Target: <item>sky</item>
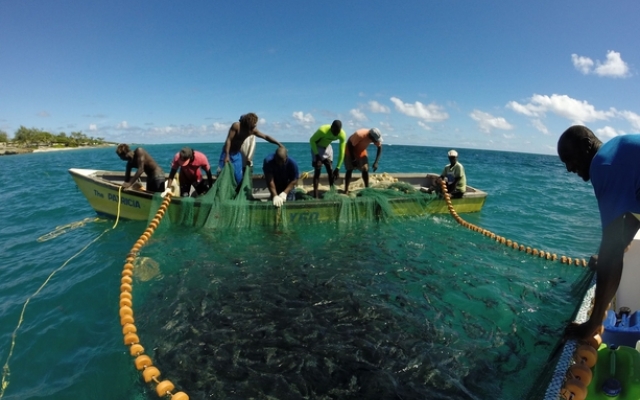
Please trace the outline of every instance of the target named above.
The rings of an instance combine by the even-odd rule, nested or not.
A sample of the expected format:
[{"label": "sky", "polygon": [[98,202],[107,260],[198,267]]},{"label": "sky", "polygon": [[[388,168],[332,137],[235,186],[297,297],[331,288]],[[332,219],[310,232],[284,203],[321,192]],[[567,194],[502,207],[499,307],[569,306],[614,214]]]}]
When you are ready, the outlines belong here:
[{"label": "sky", "polygon": [[11,138],[20,126],[42,129],[55,134],[77,132],[110,141],[142,144],[224,142],[231,124],[247,111],[259,115],[258,130],[283,142],[306,142],[318,127],[339,118],[348,135],[360,128],[380,128],[385,144],[397,144],[555,154],[558,136],[572,124],[588,125],[604,142],[617,135],[640,133],[640,3],[636,0],[598,1],[590,0],[487,1],[429,0],[377,1],[344,0],[302,1],[296,0],[174,1],[0,0],[0,128]]}]

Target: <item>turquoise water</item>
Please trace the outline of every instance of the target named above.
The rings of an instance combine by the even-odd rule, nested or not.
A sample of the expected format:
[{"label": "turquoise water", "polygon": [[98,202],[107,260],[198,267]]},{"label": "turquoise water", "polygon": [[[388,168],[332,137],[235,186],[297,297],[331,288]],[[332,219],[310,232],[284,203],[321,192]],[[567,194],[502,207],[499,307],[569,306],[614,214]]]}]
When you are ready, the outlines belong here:
[{"label": "turquoise water", "polygon": [[[524,397],[534,386],[559,335],[579,300],[570,289],[585,274],[581,268],[545,261],[514,251],[459,226],[450,216],[440,215],[385,223],[362,223],[352,226],[315,225],[285,231],[195,231],[183,228],[155,234],[139,255],[158,261],[161,273],[147,282],[137,277],[134,292],[134,308],[141,340],[161,371],[192,398],[414,398],[507,399]],[[1,157],[0,240],[3,261],[0,267],[0,361],[9,365],[4,399],[150,399],[158,397],[141,379],[123,342],[118,313],[120,277],[124,258],[147,224],[121,220],[113,230],[114,220],[94,220],[95,214],[66,171],[71,167],[124,170],[112,147]],[[596,204],[590,185],[565,171],[557,157],[550,156],[458,149],[471,185],[490,193],[481,213],[462,215],[466,220],[519,243],[571,257],[586,258],[597,249],[600,228]],[[379,172],[440,172],[446,161],[446,148],[385,146]],[[179,145],[144,146],[166,170]],[[290,153],[304,170],[310,170],[307,144],[290,144]],[[193,146],[216,162],[221,144],[202,144]],[[46,241],[37,240],[60,226],[87,220]],[[261,160],[274,146],[259,142],[255,160]],[[29,300],[10,355],[12,340],[25,302]],[[55,270],[55,274],[35,297],[35,293]]]}]

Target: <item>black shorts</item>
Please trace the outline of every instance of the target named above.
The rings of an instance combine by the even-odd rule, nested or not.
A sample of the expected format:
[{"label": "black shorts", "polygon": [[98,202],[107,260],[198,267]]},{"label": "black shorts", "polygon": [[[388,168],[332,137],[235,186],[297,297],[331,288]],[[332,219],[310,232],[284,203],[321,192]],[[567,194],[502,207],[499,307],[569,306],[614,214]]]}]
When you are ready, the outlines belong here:
[{"label": "black shorts", "polygon": [[146,190],[149,192],[164,192],[165,188],[165,178],[163,177],[152,179],[154,178],[148,178],[147,183]]},{"label": "black shorts", "polygon": [[181,196],[189,196],[191,191],[192,183],[197,194],[200,195],[207,192],[210,188],[209,181],[204,179],[198,182],[193,182],[180,183],[180,188]]}]

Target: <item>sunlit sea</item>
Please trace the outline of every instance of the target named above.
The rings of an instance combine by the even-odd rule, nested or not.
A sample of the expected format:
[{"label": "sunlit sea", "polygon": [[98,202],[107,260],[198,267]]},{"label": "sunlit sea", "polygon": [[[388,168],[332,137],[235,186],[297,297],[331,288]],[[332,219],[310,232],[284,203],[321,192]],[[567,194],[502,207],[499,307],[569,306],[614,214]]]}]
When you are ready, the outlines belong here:
[{"label": "sunlit sea", "polygon": [[[291,227],[285,233],[272,228],[203,231],[181,227],[156,233],[139,255],[158,264],[159,272],[134,278],[134,308],[140,341],[162,374],[193,399],[522,399],[537,386],[560,334],[581,299],[571,289],[585,274],[582,268],[541,259],[510,249],[459,225],[447,214],[383,222],[359,222],[348,226],[328,224]],[[125,165],[110,147],[0,157],[0,355],[5,383],[4,399],[156,399],[155,388],[144,383],[124,343],[118,314],[121,271],[127,253],[147,224],[129,221],[98,218],[67,172],[69,168],[124,170]],[[560,255],[587,258],[597,250],[601,227],[591,186],[565,170],[556,156],[458,149],[470,185],[489,192],[482,212],[461,215],[464,219],[516,242]],[[379,172],[442,172],[448,148],[384,145]],[[144,146],[168,173],[171,159],[183,144]],[[288,151],[304,171],[311,170],[308,143],[291,143]],[[221,143],[192,145],[217,165]],[[258,141],[256,165],[275,147]]]}]

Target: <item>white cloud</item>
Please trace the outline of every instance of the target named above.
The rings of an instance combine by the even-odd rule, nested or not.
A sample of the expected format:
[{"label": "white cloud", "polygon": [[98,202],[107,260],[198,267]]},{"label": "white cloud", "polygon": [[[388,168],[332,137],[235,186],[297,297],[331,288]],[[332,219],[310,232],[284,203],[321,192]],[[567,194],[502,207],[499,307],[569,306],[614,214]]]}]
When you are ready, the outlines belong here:
[{"label": "white cloud", "polygon": [[611,127],[607,126],[605,127],[600,129],[596,129],[595,132],[596,136],[598,136],[602,141],[606,141],[612,138],[618,136],[623,135],[626,133],[625,132],[617,130]]},{"label": "white cloud", "polygon": [[390,109],[386,106],[381,104],[376,101],[369,101],[368,105],[371,112],[378,113],[390,113]]},{"label": "white cloud", "polygon": [[300,111],[296,111],[292,113],[292,117],[299,123],[305,125],[309,125],[315,122],[314,118],[310,113],[304,114],[304,112]]},{"label": "white cloud", "polygon": [[476,109],[469,116],[473,119],[478,122],[479,129],[486,133],[490,133],[493,129],[508,130],[513,129],[513,126],[507,122],[504,118],[500,117],[496,117],[490,114]]},{"label": "white cloud", "polygon": [[571,56],[574,67],[579,71],[585,75],[590,73],[594,63],[591,59],[587,57],[579,56],[576,54],[572,54]]},{"label": "white cloud", "polygon": [[212,124],[214,131],[225,131],[229,129],[229,125],[218,122],[215,122]]},{"label": "white cloud", "polygon": [[594,61],[587,57],[579,56],[576,54],[572,54],[572,61],[575,68],[582,73],[586,75],[591,73],[604,77],[623,78],[631,75],[627,63],[623,61],[619,52],[609,50],[607,53],[605,62],[597,61],[599,60]]},{"label": "white cloud", "polygon": [[422,121],[418,121],[418,125],[422,127],[424,129],[428,131],[431,131],[432,129],[429,125]]},{"label": "white cloud", "polygon": [[351,109],[350,111],[350,115],[357,121],[367,121],[368,119],[367,117],[361,110],[357,109]]},{"label": "white cloud", "polygon": [[606,57],[607,59],[605,63],[597,62],[597,65],[595,69],[595,73],[600,76],[619,77],[625,77],[629,76],[629,68],[627,64],[621,59],[620,53],[613,51],[609,51]]},{"label": "white cloud", "polygon": [[640,131],[640,115],[630,111],[622,111],[618,113],[621,117],[627,120],[632,126],[634,130],[639,131]]},{"label": "white cloud", "polygon": [[540,119],[539,119],[536,118],[531,120],[532,125],[539,131],[546,135],[548,135],[550,134],[548,129]]},{"label": "white cloud", "polygon": [[97,125],[95,124],[90,124],[89,127],[89,131],[97,131]]},{"label": "white cloud", "polygon": [[118,129],[126,129],[128,128],[128,124],[127,121],[123,121],[119,123],[116,127]]},{"label": "white cloud", "polygon": [[518,113],[531,117],[543,117],[548,113],[552,113],[570,120],[576,124],[582,124],[599,120],[606,120],[616,115],[615,110],[605,111],[596,110],[594,106],[585,101],[580,101],[572,98],[566,95],[560,95],[554,94],[550,96],[533,94],[528,104],[521,104],[514,101],[508,103],[507,107]]},{"label": "white cloud", "polygon": [[268,121],[264,118],[259,118],[258,123],[258,124],[263,125],[265,125],[267,122]]},{"label": "white cloud", "polygon": [[405,115],[421,119],[425,122],[440,122],[449,118],[449,115],[444,111],[443,107],[433,103],[428,105],[425,105],[417,100],[414,104],[407,103],[403,103],[401,99],[394,97],[389,98],[395,105],[395,109],[399,112]]}]

